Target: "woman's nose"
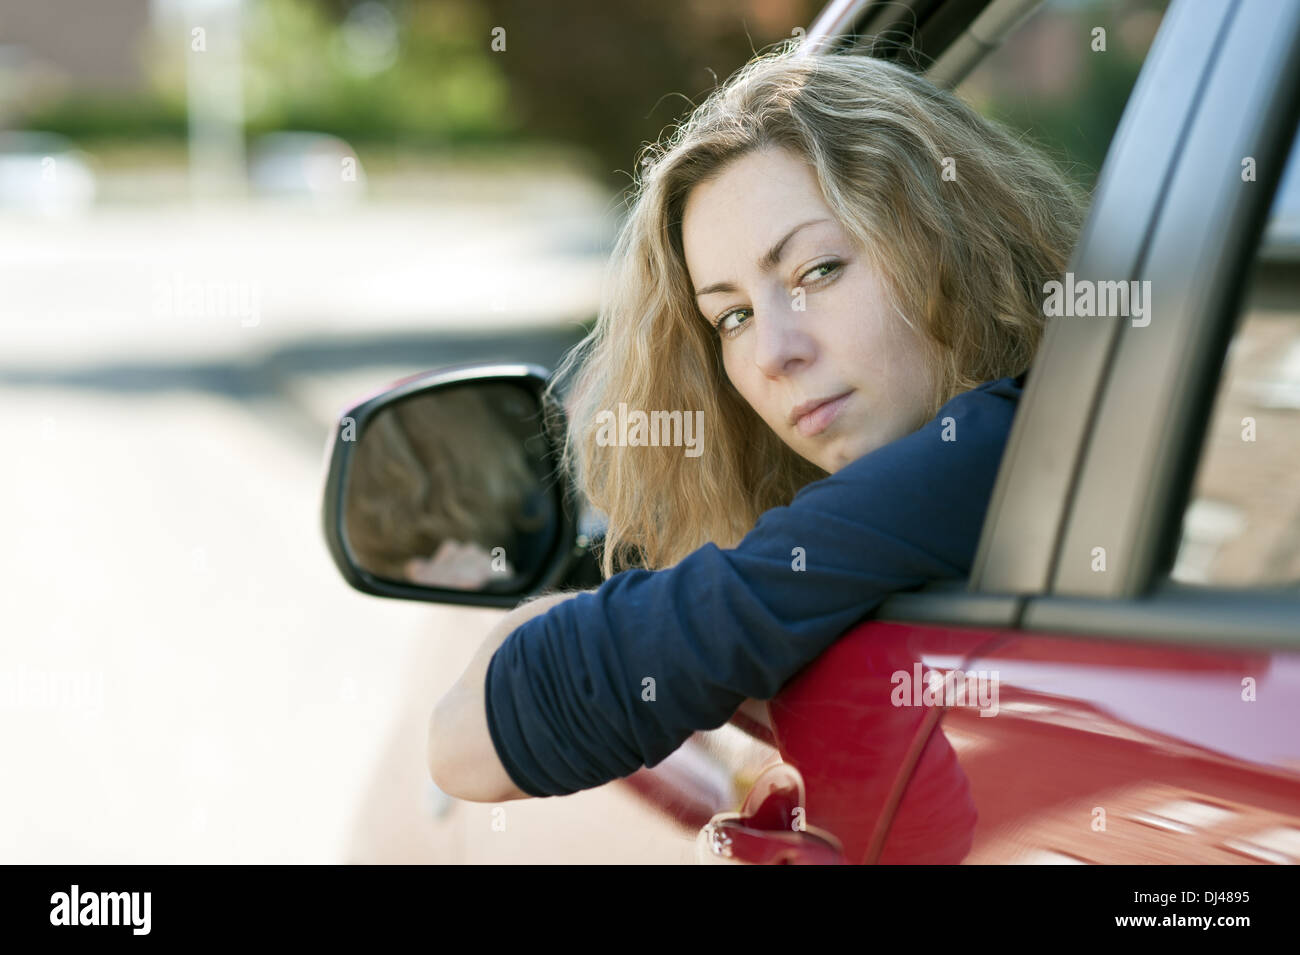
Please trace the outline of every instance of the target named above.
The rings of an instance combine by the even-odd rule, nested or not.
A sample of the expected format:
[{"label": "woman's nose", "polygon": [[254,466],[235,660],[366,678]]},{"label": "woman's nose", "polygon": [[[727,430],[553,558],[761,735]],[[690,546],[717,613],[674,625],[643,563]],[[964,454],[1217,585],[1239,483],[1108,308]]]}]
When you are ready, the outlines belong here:
[{"label": "woman's nose", "polygon": [[787,298],[777,298],[767,304],[762,315],[755,315],[756,347],[754,357],[756,367],[767,377],[776,377],[788,374],[794,369],[811,361],[815,352],[815,344],[804,326],[803,319],[806,313],[795,309],[792,300]]}]

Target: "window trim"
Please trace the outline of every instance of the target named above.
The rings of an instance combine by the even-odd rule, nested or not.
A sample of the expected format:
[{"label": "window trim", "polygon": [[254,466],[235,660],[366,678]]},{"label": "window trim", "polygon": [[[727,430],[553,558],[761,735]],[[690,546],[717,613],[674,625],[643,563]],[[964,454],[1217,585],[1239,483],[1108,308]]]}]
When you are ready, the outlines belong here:
[{"label": "window trim", "polygon": [[[1148,250],[1134,276],[1152,282],[1154,303],[1149,327],[1135,327],[1119,318],[1117,340],[1058,552],[1051,592],[1076,597],[1135,597],[1150,590],[1171,567],[1227,349],[1238,320],[1251,258],[1257,249],[1300,116],[1300,7],[1291,5],[1280,18],[1278,6],[1253,0],[1239,0],[1233,7],[1162,204]],[[1241,156],[1256,157],[1258,181],[1244,185],[1239,176]],[[1106,548],[1106,572],[1093,572],[1089,556],[1096,545]]]},{"label": "window trim", "polygon": [[1149,593],[1133,598],[1051,596],[1028,599],[1019,629],[1025,632],[1112,638],[1128,643],[1150,643],[1221,648],[1227,643],[1240,648],[1295,651],[1300,647],[1300,585],[1293,587],[1230,588],[1183,584],[1167,579],[1157,582]]},{"label": "window trim", "polygon": [[[979,593],[1037,595],[1062,590],[1057,564],[1071,527],[1078,528],[1080,497],[1097,498],[1098,434],[1107,423],[1106,401],[1117,385],[1112,370],[1126,340],[1160,331],[1160,327],[1132,328],[1124,317],[1051,320],[1030,376],[1008,442],[972,570],[971,589]],[[1212,81],[1240,63],[1241,52],[1223,55],[1221,39],[1237,8],[1235,0],[1191,4],[1177,0],[1167,9],[1104,162],[1086,224],[1067,269],[1083,279],[1147,278],[1143,269],[1179,173],[1189,136],[1207,121],[1201,102]],[[1129,454],[1123,454],[1101,476],[1135,479]],[[1252,40],[1268,34],[1257,15],[1244,21]],[[1128,563],[1130,553],[1107,552],[1111,562]],[[1105,506],[1126,487],[1121,480],[1118,492],[1108,487]],[[1117,574],[1095,575],[1114,580]]]}]

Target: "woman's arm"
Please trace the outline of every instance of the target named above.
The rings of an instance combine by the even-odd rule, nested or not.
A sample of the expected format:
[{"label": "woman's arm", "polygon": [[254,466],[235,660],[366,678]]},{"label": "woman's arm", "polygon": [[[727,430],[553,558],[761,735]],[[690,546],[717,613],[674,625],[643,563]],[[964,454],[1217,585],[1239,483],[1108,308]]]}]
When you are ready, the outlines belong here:
[{"label": "woman's arm", "polygon": [[482,802],[498,802],[529,797],[512,782],[497,754],[488,730],[484,700],[487,669],[493,655],[510,634],[523,623],[544,613],[558,603],[571,598],[582,591],[573,591],[545,595],[526,602],[511,611],[494,626],[460,678],[437,704],[430,718],[427,753],[431,775],[439,789],[457,798]]},{"label": "woman's arm", "polygon": [[482,707],[500,763],[528,794],[562,795],[593,788],[662,762],[695,732],[721,727],[751,700],[772,700],[795,675],[893,593],[969,573],[1020,391],[1007,380],[989,383],[951,400],[926,427],[873,451],[830,476],[803,487],[789,505],[769,509],[735,548],[705,544],[668,569],[630,569],[520,625],[497,649],[486,672]]}]

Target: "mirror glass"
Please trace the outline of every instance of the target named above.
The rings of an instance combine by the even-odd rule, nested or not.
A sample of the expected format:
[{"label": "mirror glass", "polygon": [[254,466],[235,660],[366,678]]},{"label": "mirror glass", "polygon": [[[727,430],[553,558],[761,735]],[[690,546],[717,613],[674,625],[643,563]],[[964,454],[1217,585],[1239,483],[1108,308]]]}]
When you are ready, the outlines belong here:
[{"label": "mirror glass", "polygon": [[531,390],[509,381],[463,383],[418,394],[391,404],[371,418],[359,436],[343,489],[345,541],[356,565],[377,577],[412,585],[455,590],[506,594],[525,593],[544,570],[561,530],[560,489],[548,457],[540,401]]}]

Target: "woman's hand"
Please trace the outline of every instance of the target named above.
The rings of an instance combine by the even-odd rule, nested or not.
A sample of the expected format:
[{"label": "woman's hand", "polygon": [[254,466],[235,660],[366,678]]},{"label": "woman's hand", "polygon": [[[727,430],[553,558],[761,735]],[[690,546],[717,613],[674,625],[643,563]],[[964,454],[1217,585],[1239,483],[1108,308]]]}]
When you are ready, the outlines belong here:
[{"label": "woman's hand", "polygon": [[480,590],[499,573],[505,580],[513,576],[514,570],[507,560],[503,572],[493,571],[491,554],[475,543],[466,543],[445,539],[431,558],[410,557],[403,568],[409,581],[420,585],[465,590]]},{"label": "woman's hand", "polygon": [[487,725],[485,702],[486,673],[492,656],[504,641],[522,624],[583,591],[546,595],[525,603],[506,614],[492,629],[458,681],[437,704],[430,718],[427,755],[431,774],[436,785],[450,795],[470,801],[496,802],[529,797],[514,785],[496,753]]}]

